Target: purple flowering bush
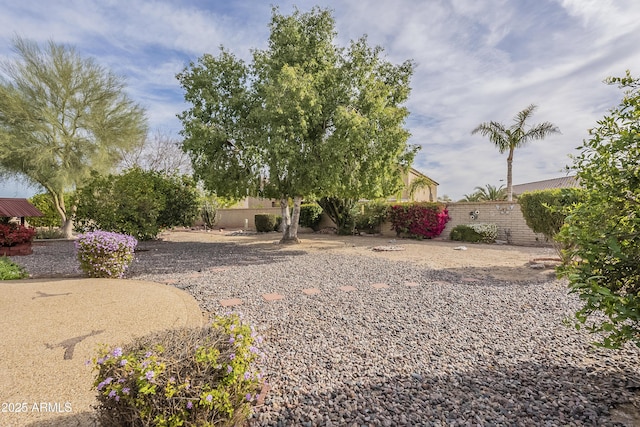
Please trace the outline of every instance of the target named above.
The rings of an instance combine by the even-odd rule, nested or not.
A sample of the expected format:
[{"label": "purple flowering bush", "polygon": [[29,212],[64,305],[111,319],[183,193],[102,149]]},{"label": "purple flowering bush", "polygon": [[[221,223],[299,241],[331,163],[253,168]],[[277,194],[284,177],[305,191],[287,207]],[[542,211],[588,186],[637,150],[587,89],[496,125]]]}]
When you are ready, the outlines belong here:
[{"label": "purple flowering bush", "polygon": [[127,269],[133,260],[135,247],[137,246],[137,240],[133,237],[129,235],[103,231],[94,231],[79,235],[76,241],[76,250],[81,270],[90,277],[122,278]]},{"label": "purple flowering bush", "polygon": [[251,326],[243,322],[237,313],[224,316],[218,316],[210,326],[203,328],[170,330],[154,334],[140,339],[128,346],[111,349],[104,347],[93,361],[94,370],[98,372],[93,385],[98,393],[98,417],[102,425],[151,426],[231,426],[242,425],[251,414],[252,404],[258,399],[262,374],[257,366],[265,357],[258,347],[262,340]]}]

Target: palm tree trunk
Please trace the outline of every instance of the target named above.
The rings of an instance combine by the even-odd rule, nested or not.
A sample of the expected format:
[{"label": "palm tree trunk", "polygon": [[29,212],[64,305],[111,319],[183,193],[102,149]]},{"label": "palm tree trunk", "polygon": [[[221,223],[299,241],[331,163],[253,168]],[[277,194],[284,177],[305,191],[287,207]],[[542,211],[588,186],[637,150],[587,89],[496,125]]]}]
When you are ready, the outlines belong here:
[{"label": "palm tree trunk", "polygon": [[510,203],[513,199],[512,188],[512,167],[513,159],[514,147],[511,147],[507,159],[507,199]]}]

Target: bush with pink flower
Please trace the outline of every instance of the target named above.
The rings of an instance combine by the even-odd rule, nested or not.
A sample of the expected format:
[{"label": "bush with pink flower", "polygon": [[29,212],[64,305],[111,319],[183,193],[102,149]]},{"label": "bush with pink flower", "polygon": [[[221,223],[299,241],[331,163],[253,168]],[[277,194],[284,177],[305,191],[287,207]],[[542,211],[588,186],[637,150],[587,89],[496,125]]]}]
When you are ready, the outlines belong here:
[{"label": "bush with pink flower", "polygon": [[79,235],[76,241],[76,250],[81,270],[90,277],[103,278],[122,278],[133,260],[135,247],[137,246],[137,240],[133,237],[129,235],[103,231],[95,231]]}]

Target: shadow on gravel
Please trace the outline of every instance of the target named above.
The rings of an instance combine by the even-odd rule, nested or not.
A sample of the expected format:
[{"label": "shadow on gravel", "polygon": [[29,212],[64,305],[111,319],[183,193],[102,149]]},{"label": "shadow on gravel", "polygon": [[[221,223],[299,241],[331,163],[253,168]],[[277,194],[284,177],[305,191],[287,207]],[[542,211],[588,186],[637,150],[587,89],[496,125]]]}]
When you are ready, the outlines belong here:
[{"label": "shadow on gravel", "polygon": [[[484,366],[480,369],[438,375],[419,373],[385,379],[376,384],[363,384],[356,382],[319,394],[296,394],[291,390],[281,390],[278,397],[267,395],[265,407],[259,408],[251,426],[270,425],[289,425],[320,426],[330,424],[336,426],[353,425],[425,426],[438,425],[512,425],[533,426],[550,425],[639,426],[640,422],[637,412],[628,409],[640,402],[639,386],[640,378],[633,372],[597,370],[591,368],[550,365],[539,362],[528,362],[505,366]],[[281,402],[285,395],[289,403]],[[279,402],[274,410],[274,400]]]},{"label": "shadow on gravel", "polygon": [[[307,253],[303,251],[287,249],[272,243],[249,245],[242,245],[234,243],[172,242],[159,241],[141,241],[137,246],[134,261],[126,276],[130,278],[143,274],[153,274],[197,272],[211,268],[276,263]],[[79,270],[73,241],[47,241],[34,243],[34,253],[28,256],[12,257],[13,261],[25,267],[33,278],[71,278],[84,277]]]},{"label": "shadow on gravel", "polygon": [[149,241],[147,242],[140,242],[136,250],[135,260],[129,271],[128,276],[133,277],[138,274],[158,274],[167,273],[198,272],[217,267],[226,267],[248,265],[259,265],[276,263],[287,260],[293,257],[306,254],[304,251],[282,250],[276,244],[254,245],[242,245],[231,243],[176,242],[156,241]]}]

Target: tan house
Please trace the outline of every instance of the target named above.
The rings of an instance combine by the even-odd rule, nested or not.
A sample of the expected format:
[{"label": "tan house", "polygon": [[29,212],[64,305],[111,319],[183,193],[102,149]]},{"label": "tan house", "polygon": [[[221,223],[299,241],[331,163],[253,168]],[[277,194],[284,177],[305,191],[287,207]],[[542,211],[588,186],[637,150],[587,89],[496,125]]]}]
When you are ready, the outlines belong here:
[{"label": "tan house", "polygon": [[[429,177],[414,168],[410,168],[408,175],[403,176],[404,188],[401,195],[401,201],[424,201],[433,202],[437,201],[437,195],[438,183]],[[398,201],[396,197],[387,199],[390,201]],[[413,183],[415,187],[412,195],[411,193]]]},{"label": "tan house", "polygon": [[[403,176],[404,188],[400,196],[400,201],[428,201],[432,202],[437,200],[437,193],[438,183],[424,174],[414,168],[410,168],[409,173]],[[261,209],[275,207],[280,207],[280,200],[255,197],[247,197],[236,204],[230,207],[230,209]],[[388,198],[388,201],[393,202],[398,201],[398,196]],[[415,189],[411,195],[411,184],[414,183]]]}]

